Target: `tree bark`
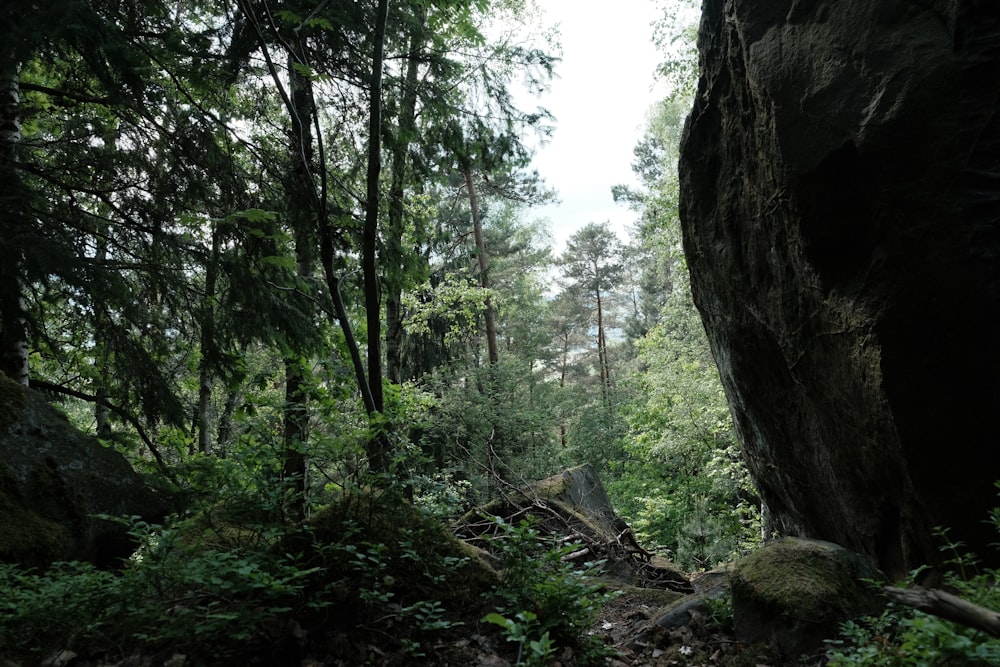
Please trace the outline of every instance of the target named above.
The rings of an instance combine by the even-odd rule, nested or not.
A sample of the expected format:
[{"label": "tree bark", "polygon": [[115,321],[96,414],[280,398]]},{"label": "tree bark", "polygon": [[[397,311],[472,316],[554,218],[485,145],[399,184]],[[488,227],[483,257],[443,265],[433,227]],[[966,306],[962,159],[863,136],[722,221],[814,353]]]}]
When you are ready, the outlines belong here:
[{"label": "tree bark", "polygon": [[[362,263],[365,297],[368,349],[368,382],[374,413],[383,413],[384,401],[382,382],[381,335],[381,288],[379,284],[377,269],[377,249],[381,163],[382,85],[385,35],[388,11],[388,0],[379,0],[373,42],[373,56],[370,83],[369,114],[369,136],[366,193],[366,213],[362,243]],[[378,473],[389,471],[389,456],[386,439],[377,433],[368,443],[367,456],[371,468]]]},{"label": "tree bark", "polygon": [[602,397],[606,406],[609,402],[610,380],[610,374],[609,365],[607,357],[607,349],[603,319],[603,307],[600,286],[598,285],[595,289],[597,312],[598,336],[598,348]]},{"label": "tree bark", "polygon": [[[313,174],[314,153],[312,127],[315,111],[310,81],[299,74],[295,67],[297,61],[294,54],[288,53],[288,71],[291,106],[291,171],[288,191],[291,196],[289,207],[290,222],[295,236],[296,274],[300,280],[309,280],[312,272],[312,233],[317,215],[315,184]],[[308,395],[304,360],[293,351],[285,361],[285,377],[286,389],[284,413],[284,435],[282,475],[287,488],[292,494],[290,510],[295,517],[300,519],[305,517],[307,464],[306,453],[308,438]]]},{"label": "tree bark", "polygon": [[[16,382],[25,386],[29,385],[29,350],[24,299],[21,291],[22,279],[20,274],[21,260],[17,218],[21,218],[21,211],[14,210],[18,199],[15,195],[0,213],[4,239],[0,243],[0,371],[5,373]],[[5,189],[10,193],[16,192],[20,179],[16,167],[18,146],[21,140],[19,80],[18,67],[11,54],[6,54],[6,58],[0,64],[0,174]]]},{"label": "tree bark", "polygon": [[489,268],[489,260],[481,222],[478,196],[470,166],[464,169],[464,176],[469,198],[475,241],[477,249],[480,280],[480,286],[487,291],[487,295],[484,301],[485,309],[484,319],[485,319],[488,354],[490,366],[497,364],[499,359],[495,317],[491,298],[488,291],[490,287],[488,272]]},{"label": "tree bark", "polygon": [[390,381],[399,384],[402,380],[402,340],[403,336],[402,293],[406,264],[402,242],[405,230],[404,219],[404,201],[406,176],[409,166],[408,149],[415,126],[419,64],[416,55],[422,44],[421,36],[424,26],[426,10],[418,10],[420,14],[418,24],[414,26],[409,43],[409,58],[403,83],[397,127],[398,133],[391,150],[391,172],[388,208],[388,219],[385,237],[387,267],[385,271],[386,313],[386,374]]},{"label": "tree bark", "polygon": [[216,455],[221,458],[225,456],[227,448],[230,443],[232,431],[232,416],[235,411],[237,401],[241,392],[235,387],[230,387],[227,392],[227,395],[223,411],[218,422],[216,442]]},{"label": "tree bark", "polygon": [[205,290],[199,319],[201,332],[200,341],[201,357],[199,365],[198,432],[198,448],[204,454],[210,454],[212,441],[211,397],[214,375],[212,371],[217,353],[215,340],[216,334],[216,315],[215,308],[220,248],[220,233],[217,227],[212,228],[212,245],[205,276]]},{"label": "tree bark", "polygon": [[306,447],[308,440],[308,394],[302,362],[297,360],[285,360],[285,377],[284,440],[283,446],[282,477],[287,491],[291,492],[289,509],[293,517],[300,519],[305,517],[307,463],[306,458]]}]

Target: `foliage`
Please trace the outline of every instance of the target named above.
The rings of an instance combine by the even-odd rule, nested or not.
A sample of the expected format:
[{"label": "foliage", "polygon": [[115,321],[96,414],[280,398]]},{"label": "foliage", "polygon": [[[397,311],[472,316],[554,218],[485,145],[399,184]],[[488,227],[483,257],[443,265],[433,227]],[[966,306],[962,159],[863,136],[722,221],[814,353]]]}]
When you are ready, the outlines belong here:
[{"label": "foliage", "polygon": [[0,566],[0,656],[23,658],[35,664],[56,649],[99,653],[120,645],[150,655],[165,651],[184,653],[203,664],[240,662],[262,642],[272,642],[272,632],[348,617],[356,634],[375,633],[391,627],[398,641],[394,648],[412,657],[421,657],[432,637],[460,625],[469,607],[481,613],[481,595],[497,584],[496,578],[437,523],[413,509],[401,510],[401,497],[355,491],[343,502],[318,514],[306,529],[273,523],[273,517],[250,518],[235,507],[177,522],[169,528],[132,521],[132,535],[142,546],[120,572],[106,572],[84,563],[60,563],[43,572],[25,570],[15,565]]},{"label": "foliage", "polygon": [[[846,621],[842,626],[840,638],[828,642],[827,658],[831,667],[892,667],[933,665],[938,666],[988,666],[1000,664],[1000,640],[973,629],[891,602],[880,616]],[[1000,610],[1000,587],[997,582],[1000,570],[979,568],[979,559],[965,551],[962,544],[947,540],[947,531],[941,530],[938,534],[947,541],[940,549],[948,555],[945,585],[967,601],[989,609]],[[990,516],[990,521],[1000,533],[1000,510],[994,509]],[[914,578],[919,574],[919,570],[912,573]]]},{"label": "foliage", "polygon": [[0,648],[7,654],[39,656],[53,649],[80,649],[124,643],[154,651],[167,646],[218,660],[234,654],[249,640],[261,634],[268,621],[285,616],[293,606],[301,605],[305,597],[304,582],[310,571],[260,550],[188,550],[177,545],[178,532],[135,522],[132,532],[146,544],[121,573],[104,572],[84,563],[58,563],[46,572],[26,571],[15,565],[0,566],[1,636],[7,638]]},{"label": "foliage", "polygon": [[698,54],[697,49],[697,32],[699,13],[698,3],[693,0],[660,0],[661,17],[654,24],[654,41],[664,59],[660,64],[658,70],[659,78],[668,85],[668,99],[688,99],[693,95],[697,77]]},{"label": "foliage", "polygon": [[880,616],[848,621],[841,626],[841,639],[829,642],[843,648],[832,648],[827,651],[828,664],[834,667],[892,667],[933,665],[938,666],[991,666],[1000,663],[1000,640],[986,638],[980,633],[910,608],[891,605]]},{"label": "foliage", "polygon": [[670,550],[680,566],[695,569],[710,567],[739,553],[759,535],[759,519],[755,493],[742,463],[720,382],[696,314],[686,291],[679,289],[668,299],[668,319],[653,328],[637,345],[637,361],[646,371],[627,377],[630,400],[624,411],[628,429],[626,471],[608,483],[609,492],[618,500],[622,513],[633,518],[633,525],[643,538]]},{"label": "foliage", "polygon": [[634,168],[642,184],[642,189],[616,188],[614,196],[640,214],[630,254],[640,267],[630,286],[633,296],[625,327],[634,355],[627,365],[620,384],[622,435],[605,443],[607,450],[619,449],[620,464],[607,466],[617,473],[605,483],[621,514],[628,517],[642,541],[668,551],[680,566],[692,570],[708,568],[742,553],[759,541],[759,503],[740,454],[721,381],[691,293],[686,264],[681,249],[680,223],[677,215],[678,183],[676,160],[680,129],[688,105],[682,97],[661,102],[651,115],[646,137],[636,148]]},{"label": "foliage", "polygon": [[559,647],[572,646],[579,650],[580,664],[596,664],[607,652],[599,640],[586,634],[586,630],[604,603],[613,598],[615,594],[603,592],[603,585],[593,577],[599,572],[603,562],[587,563],[580,569],[562,559],[579,548],[580,544],[545,545],[529,519],[523,519],[517,524],[508,524],[496,517],[501,532],[491,541],[491,547],[501,560],[501,584],[495,594],[499,605],[482,620],[503,627],[507,640],[518,644],[517,665],[542,665]]},{"label": "foliage", "polygon": [[441,396],[432,412],[432,418],[422,432],[420,441],[425,451],[436,463],[438,468],[454,470],[470,483],[474,502],[488,500],[490,487],[497,483],[496,476],[516,486],[554,473],[557,463],[553,440],[551,408],[540,400],[542,383],[524,362],[514,359],[504,358],[494,366],[474,369],[462,376],[443,373],[427,379],[428,385],[436,390]]},{"label": "foliage", "polygon": [[733,630],[734,619],[733,618],[732,597],[728,589],[717,596],[709,596],[705,598],[704,602],[706,609],[706,623],[710,629],[720,632],[728,632]]}]

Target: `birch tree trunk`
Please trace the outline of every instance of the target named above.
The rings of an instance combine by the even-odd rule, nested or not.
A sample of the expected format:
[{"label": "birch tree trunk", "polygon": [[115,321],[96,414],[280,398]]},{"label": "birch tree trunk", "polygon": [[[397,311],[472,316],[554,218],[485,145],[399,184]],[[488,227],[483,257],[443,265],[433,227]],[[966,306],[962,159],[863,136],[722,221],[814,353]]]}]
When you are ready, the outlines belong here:
[{"label": "birch tree trunk", "polygon": [[21,290],[21,256],[19,245],[24,242],[19,233],[22,212],[17,209],[19,197],[9,195],[17,192],[20,176],[16,167],[18,146],[21,140],[19,80],[18,65],[9,53],[0,64],[0,181],[6,191],[8,203],[0,210],[0,226],[4,230],[0,238],[0,370],[20,384],[27,386],[29,382],[29,351],[24,300]]}]

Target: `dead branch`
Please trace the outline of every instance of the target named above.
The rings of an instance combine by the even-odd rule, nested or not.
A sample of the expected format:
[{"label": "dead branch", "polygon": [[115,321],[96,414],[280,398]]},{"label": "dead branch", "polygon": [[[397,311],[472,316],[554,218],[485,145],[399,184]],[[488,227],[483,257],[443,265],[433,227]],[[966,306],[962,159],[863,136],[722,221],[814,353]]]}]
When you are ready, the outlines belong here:
[{"label": "dead branch", "polygon": [[617,545],[620,545],[627,555],[638,558],[648,563],[652,561],[653,553],[643,548],[637,541],[631,528],[627,526],[616,538]]},{"label": "dead branch", "polygon": [[1000,637],[1000,615],[997,611],[980,606],[939,589],[926,589],[919,587],[907,588],[885,587],[884,591],[891,600],[961,625],[979,630],[994,637]]},{"label": "dead branch", "polygon": [[591,550],[589,547],[585,547],[578,550],[568,554],[562,556],[560,560],[564,562],[569,562],[578,560],[591,554]]}]

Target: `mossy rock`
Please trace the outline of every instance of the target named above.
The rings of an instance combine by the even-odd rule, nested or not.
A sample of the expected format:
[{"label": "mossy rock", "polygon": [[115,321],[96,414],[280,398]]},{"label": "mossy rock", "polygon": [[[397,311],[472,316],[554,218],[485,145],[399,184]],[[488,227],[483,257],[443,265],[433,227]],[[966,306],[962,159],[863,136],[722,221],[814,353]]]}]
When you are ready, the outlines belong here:
[{"label": "mossy rock", "polygon": [[157,520],[165,514],[165,506],[146,486],[123,456],[77,429],[39,393],[19,385],[0,373],[0,508],[0,561],[43,567],[57,560],[85,560],[104,566],[114,566],[131,553],[134,544],[122,523],[103,519],[100,515],[119,517],[139,516],[147,520]]},{"label": "mossy rock", "polygon": [[71,535],[64,524],[41,514],[30,506],[23,498],[19,484],[6,464],[0,463],[0,561],[15,562],[30,566],[44,565],[51,561],[54,554],[66,553],[71,549],[72,543]]},{"label": "mossy rock", "polygon": [[195,551],[214,551],[265,550],[274,546],[278,541],[277,537],[289,529],[278,511],[267,511],[254,504],[226,501],[203,508],[175,526],[178,538],[178,546]]},{"label": "mossy rock", "polygon": [[24,401],[23,388],[0,371],[0,437],[4,436],[17,419],[24,407]]},{"label": "mossy rock", "polygon": [[871,563],[858,554],[832,543],[800,538],[783,538],[769,543],[756,552],[735,563],[730,574],[735,629],[738,638],[748,643],[770,641],[783,655],[795,657],[819,648],[823,640],[835,637],[842,622],[854,617],[878,613],[885,602],[868,582],[883,578]]}]

